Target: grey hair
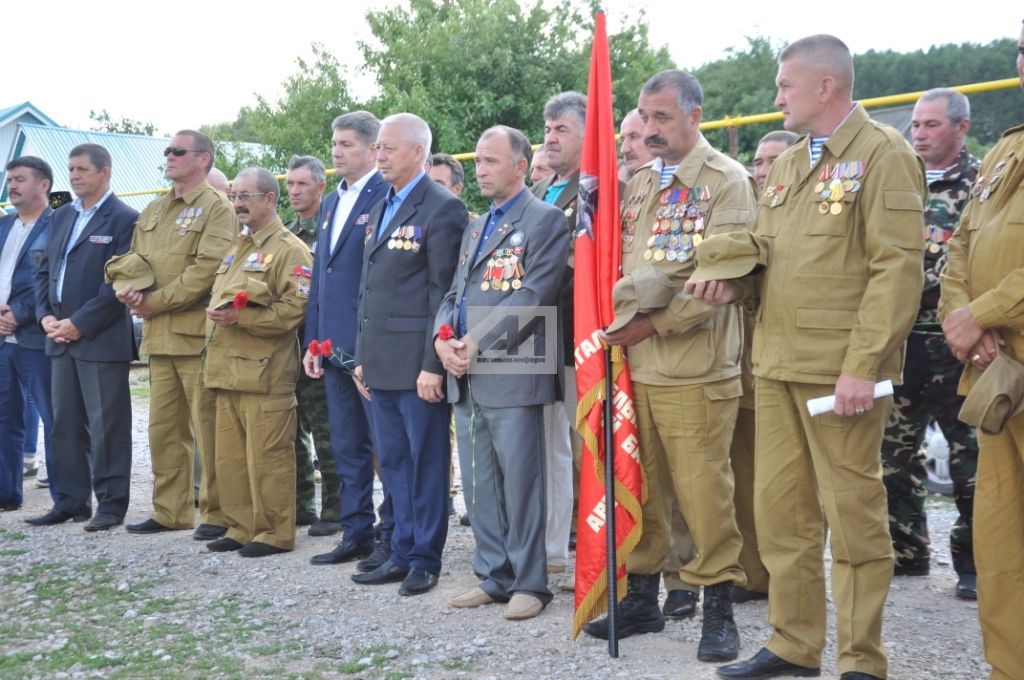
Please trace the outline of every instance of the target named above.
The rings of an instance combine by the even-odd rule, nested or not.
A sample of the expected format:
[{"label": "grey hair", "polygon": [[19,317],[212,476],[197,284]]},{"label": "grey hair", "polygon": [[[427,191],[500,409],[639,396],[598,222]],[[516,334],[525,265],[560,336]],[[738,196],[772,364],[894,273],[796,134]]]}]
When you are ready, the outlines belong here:
[{"label": "grey hair", "polygon": [[267,169],[260,167],[248,167],[239,172],[236,176],[235,183],[241,176],[253,176],[257,188],[260,192],[271,193],[276,197],[281,196],[280,184],[275,175]]},{"label": "grey hair", "polygon": [[371,113],[364,110],[358,110],[337,116],[332,123],[332,130],[346,129],[354,131],[359,139],[368,147],[375,143],[380,127],[380,121]]},{"label": "grey hair", "polygon": [[306,168],[310,173],[316,183],[323,183],[326,181],[326,173],[324,163],[317,158],[312,156],[307,156],[293,155],[289,161],[288,166],[288,171]]},{"label": "grey hair", "polygon": [[533,156],[532,146],[527,137],[518,129],[503,125],[496,125],[484,131],[481,135],[481,140],[500,133],[505,135],[510,145],[514,163],[521,158],[526,160],[528,165],[532,162]]},{"label": "grey hair", "polygon": [[414,145],[419,144],[424,147],[423,163],[428,163],[431,157],[432,133],[427,123],[417,115],[410,113],[399,113],[388,116],[380,123],[381,127],[388,125],[398,125],[405,134],[406,139]]},{"label": "grey hair", "polygon": [[833,77],[840,88],[852,94],[854,83],[854,67],[851,53],[847,45],[837,37],[827,34],[817,34],[800,39],[788,45],[780,54],[778,60],[779,64],[797,57],[803,57],[806,63]]},{"label": "grey hair", "polygon": [[687,115],[703,104],[703,91],[699,80],[688,72],[677,69],[672,69],[659,72],[647,80],[640,93],[649,95],[658,93],[669,87],[673,88],[676,92],[678,108]]},{"label": "grey hair", "polygon": [[952,123],[957,124],[965,120],[969,120],[971,116],[970,107],[970,103],[968,97],[958,91],[948,88],[934,88],[927,91],[920,97],[919,101],[926,102],[942,99],[946,99],[946,114]]},{"label": "grey hair", "polygon": [[544,121],[551,121],[572,113],[577,117],[579,124],[580,136],[583,137],[586,116],[587,100],[582,93],[575,91],[565,91],[552,96],[545,105],[543,112]]},{"label": "grey hair", "polygon": [[784,130],[776,130],[766,134],[759,140],[758,145],[759,146],[766,143],[777,142],[781,142],[785,143],[787,147],[791,146],[799,139],[800,135],[790,131]]}]

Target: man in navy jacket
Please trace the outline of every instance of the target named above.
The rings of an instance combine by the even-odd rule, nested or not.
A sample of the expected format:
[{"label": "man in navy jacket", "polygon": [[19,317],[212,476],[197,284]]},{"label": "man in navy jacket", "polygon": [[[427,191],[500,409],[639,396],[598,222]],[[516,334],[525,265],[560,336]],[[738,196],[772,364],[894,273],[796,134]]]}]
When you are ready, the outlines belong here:
[{"label": "man in navy jacket", "polygon": [[78,200],[55,211],[46,253],[40,264],[36,279],[36,316],[47,335],[46,352],[51,358],[54,415],[53,440],[57,451],[52,465],[61,482],[53,508],[43,515],[26,521],[38,525],[51,525],[91,511],[91,493],[97,494],[97,513],[85,527],[87,531],[106,530],[121,523],[128,507],[132,454],[132,417],[128,374],[134,348],[132,325],[128,309],[116,299],[112,286],[104,281],[104,265],[110,258],[128,251],[138,213],[115,197],[110,187],[112,163],[108,150],[94,143],[76,146],[69,154],[70,183]]},{"label": "man in navy jacket", "polygon": [[[8,195],[17,212],[0,218],[0,511],[16,510],[21,507],[23,478],[22,455],[24,430],[23,413],[24,394],[31,393],[44,425],[46,467],[50,478],[50,493],[55,499],[59,480],[53,471],[51,433],[53,423],[50,391],[50,362],[44,351],[45,336],[37,323],[35,312],[35,274],[46,247],[48,230],[53,212],[47,202],[53,179],[52,168],[39,157],[24,156],[7,163]],[[80,521],[88,518],[88,514],[79,513],[74,519]]]},{"label": "man in navy jacket", "polygon": [[[388,187],[375,166],[374,146],[380,123],[373,115],[364,110],[342,114],[333,121],[332,158],[335,170],[342,179],[337,190],[325,196],[320,210],[318,235],[314,250],[313,275],[307,309],[305,347],[313,340],[330,340],[338,353],[354,355],[357,324],[357,307],[364,248],[371,209],[385,198]],[[341,510],[339,520],[345,529],[342,541],[333,551],[310,558],[313,564],[336,564],[370,556],[356,567],[369,571],[388,558],[392,523],[387,498],[381,509],[382,538],[374,549],[373,450],[370,437],[369,404],[361,398],[348,372],[335,360],[323,360],[306,350],[303,361],[304,371],[313,379],[323,378],[326,384],[330,438],[336,469],[341,481]]]}]

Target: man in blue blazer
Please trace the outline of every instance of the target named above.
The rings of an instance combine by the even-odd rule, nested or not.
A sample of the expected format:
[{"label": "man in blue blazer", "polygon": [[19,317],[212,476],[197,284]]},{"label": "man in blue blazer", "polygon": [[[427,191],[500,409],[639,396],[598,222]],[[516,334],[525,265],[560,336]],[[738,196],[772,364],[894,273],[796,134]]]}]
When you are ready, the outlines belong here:
[{"label": "man in blue blazer", "polygon": [[[22,156],[6,164],[8,195],[17,213],[0,217],[0,511],[18,510],[23,502],[23,476],[22,455],[24,431],[23,412],[24,394],[30,393],[38,409],[44,428],[46,466],[50,480],[50,492],[55,500],[59,480],[53,469],[51,433],[52,413],[50,390],[50,362],[44,351],[45,337],[37,322],[35,311],[35,272],[44,255],[52,212],[47,200],[53,181],[52,168],[38,157]],[[78,522],[89,518],[89,513],[80,513],[74,517]]]},{"label": "man in blue blazer", "polygon": [[[363,258],[365,236],[372,208],[385,198],[388,186],[376,169],[373,149],[380,123],[373,115],[364,110],[342,114],[333,121],[332,156],[334,168],[342,180],[337,189],[324,198],[318,220],[319,228],[314,250],[313,274],[307,309],[305,347],[313,340],[330,340],[336,349],[350,356],[355,353],[359,281]],[[339,520],[344,528],[343,539],[333,551],[310,558],[313,564],[336,564],[370,556],[356,567],[371,569],[387,559],[387,547],[392,523],[386,498],[381,510],[382,540],[374,549],[373,456],[368,403],[362,399],[348,372],[337,362],[314,356],[306,349],[303,360],[304,371],[313,379],[325,379],[331,443],[336,469],[341,481],[341,510]]]},{"label": "man in blue blazer", "polygon": [[430,157],[431,133],[426,123],[414,114],[400,113],[384,119],[377,137],[377,165],[391,186],[387,199],[370,214],[361,283],[355,361],[360,390],[371,403],[375,438],[383,482],[390,494],[395,518],[390,559],[372,572],[353,575],[355,583],[378,584],[402,581],[398,593],[409,596],[426,592],[436,585],[446,536],[450,453],[449,410],[444,401],[444,370],[433,349],[433,319],[454,274],[461,237],[469,216],[463,202],[425,175],[424,162]]},{"label": "man in blue blazer", "polygon": [[54,212],[48,245],[36,275],[36,316],[47,335],[46,353],[51,357],[55,455],[53,465],[60,482],[54,507],[42,516],[25,521],[38,525],[51,525],[90,511],[92,492],[97,496],[97,513],[84,528],[88,531],[107,530],[121,523],[128,508],[132,455],[132,415],[128,375],[135,348],[130,314],[104,279],[104,265],[110,258],[128,251],[138,212],[121,202],[110,189],[112,162],[109,152],[99,144],[77,145],[69,154],[70,183],[78,199]]}]

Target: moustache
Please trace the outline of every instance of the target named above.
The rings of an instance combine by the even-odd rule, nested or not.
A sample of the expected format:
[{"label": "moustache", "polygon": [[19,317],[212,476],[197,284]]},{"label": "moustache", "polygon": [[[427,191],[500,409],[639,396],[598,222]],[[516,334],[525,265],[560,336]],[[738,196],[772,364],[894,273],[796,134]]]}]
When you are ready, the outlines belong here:
[{"label": "moustache", "polygon": [[652,135],[644,138],[644,142],[645,146],[658,145],[663,146],[667,146],[668,142],[665,138],[659,135]]}]

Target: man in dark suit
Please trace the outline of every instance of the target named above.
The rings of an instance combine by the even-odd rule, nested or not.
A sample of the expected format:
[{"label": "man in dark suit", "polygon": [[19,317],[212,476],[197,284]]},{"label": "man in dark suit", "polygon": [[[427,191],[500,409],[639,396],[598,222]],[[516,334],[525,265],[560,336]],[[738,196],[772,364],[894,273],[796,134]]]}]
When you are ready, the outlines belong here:
[{"label": "man in dark suit", "polygon": [[[30,392],[43,421],[46,465],[50,479],[50,492],[54,499],[59,481],[53,473],[51,436],[52,412],[50,393],[50,362],[43,351],[45,336],[36,321],[34,285],[36,268],[43,256],[53,212],[47,201],[53,178],[51,167],[39,157],[21,156],[6,165],[9,197],[17,213],[0,217],[0,511],[18,510],[22,504],[24,412],[23,395]],[[88,518],[88,514],[79,514],[74,519],[81,521]]]},{"label": "man in dark suit", "polygon": [[98,502],[97,513],[85,527],[87,531],[107,530],[121,523],[128,508],[132,454],[132,417],[128,375],[134,347],[131,319],[127,308],[116,299],[112,286],[104,281],[104,265],[109,259],[128,250],[138,213],[115,197],[110,187],[112,163],[108,150],[94,143],[76,146],[69,154],[70,182],[78,200],[55,211],[47,248],[36,275],[36,316],[47,335],[46,352],[51,358],[54,417],[53,440],[55,445],[54,472],[61,481],[53,508],[42,516],[26,521],[39,525],[57,524],[71,516],[90,513],[93,490]]},{"label": "man in dark suit", "polygon": [[[314,248],[314,265],[305,326],[304,346],[308,348],[311,340],[331,340],[335,348],[351,355],[355,354],[359,281],[371,209],[384,199],[389,187],[375,167],[374,145],[380,125],[373,115],[364,110],[342,114],[333,121],[332,158],[336,173],[343,179],[336,190],[325,197],[320,207],[318,236]],[[340,523],[345,527],[343,539],[333,551],[310,558],[313,564],[334,564],[370,556],[356,567],[369,571],[386,561],[390,550],[390,530],[393,524],[387,499],[381,509],[382,537],[375,548],[374,541],[373,477],[374,473],[368,401],[363,400],[349,374],[336,361],[324,361],[307,350],[303,359],[304,370],[310,378],[325,380],[331,445],[336,469],[340,479]]]},{"label": "man in dark suit", "polygon": [[[548,503],[547,534],[548,567],[551,572],[564,572],[567,565],[573,513],[574,479],[574,462],[572,430],[576,415],[576,393],[574,363],[573,314],[573,264],[570,243],[570,252],[565,263],[559,300],[561,316],[565,381],[565,392],[556,402],[545,407],[544,418],[548,481],[547,499]],[[587,100],[581,93],[569,91],[556,94],[548,100],[543,111],[545,130],[544,145],[547,163],[555,173],[531,187],[533,194],[564,213],[568,228],[574,237],[577,220],[577,202]]]},{"label": "man in dark suit", "polygon": [[414,114],[402,113],[385,118],[377,137],[377,164],[390,188],[387,199],[371,212],[361,281],[355,376],[365,397],[371,401],[375,437],[383,481],[391,496],[395,518],[391,558],[374,571],[352,576],[355,583],[380,584],[401,581],[400,595],[427,593],[437,582],[447,530],[447,505],[450,450],[448,406],[444,403],[443,368],[433,349],[434,316],[451,283],[463,230],[467,223],[467,209],[461,201],[426,175],[423,164],[430,158],[431,132],[426,123]]},{"label": "man in dark suit", "polygon": [[[535,617],[552,598],[547,586],[545,535],[546,507],[545,452],[543,406],[556,400],[561,357],[558,350],[556,305],[569,248],[569,237],[563,213],[531,195],[524,182],[531,154],[529,141],[520,131],[500,125],[484,132],[476,148],[476,171],[481,194],[492,199],[491,211],[474,221],[463,237],[459,267],[436,318],[436,327],[453,326],[455,338],[437,337],[433,344],[448,373],[448,397],[455,406],[464,494],[476,543],[474,567],[482,585],[449,600],[451,607],[472,607],[509,600],[504,616],[513,620]],[[524,328],[523,309],[531,310],[531,317],[545,307],[554,313],[534,336],[520,333],[521,345],[504,349],[509,359],[524,354],[532,356],[536,345],[551,348],[543,371],[516,366],[515,372],[484,372],[480,366],[470,370],[477,342],[486,346],[488,322],[510,311],[518,312],[517,325]],[[474,325],[474,312],[485,309],[484,322]]]}]

